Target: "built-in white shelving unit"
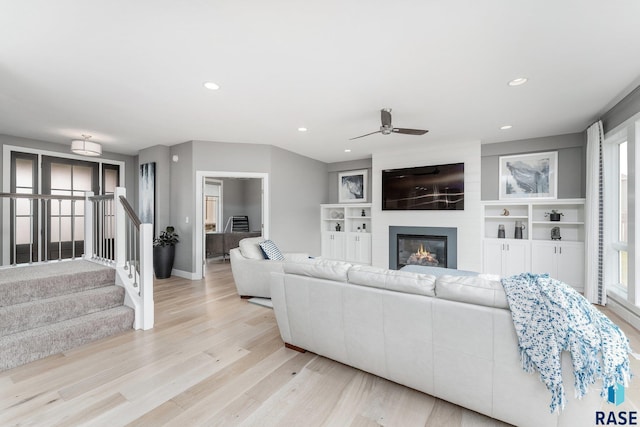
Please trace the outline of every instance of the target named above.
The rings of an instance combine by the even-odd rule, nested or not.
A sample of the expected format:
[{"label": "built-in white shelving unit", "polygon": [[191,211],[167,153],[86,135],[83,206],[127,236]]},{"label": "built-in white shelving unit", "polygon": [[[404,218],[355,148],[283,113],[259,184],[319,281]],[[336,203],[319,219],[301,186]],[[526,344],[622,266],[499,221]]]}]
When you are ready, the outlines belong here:
[{"label": "built-in white shelving unit", "polygon": [[341,260],[364,264],[371,264],[371,204],[357,203],[359,204],[321,204],[321,219],[322,247],[321,254],[323,258]]},{"label": "built-in white shelving unit", "polygon": [[[482,203],[483,272],[505,276],[521,272],[548,273],[552,277],[565,282],[580,290],[584,288],[584,246],[585,224],[584,199],[533,200],[529,201],[486,201]],[[515,239],[516,222],[520,222],[524,227],[522,231],[522,239]],[[549,215],[553,209],[562,214],[559,221],[551,221]],[[561,240],[551,240],[553,227],[558,227]],[[505,238],[498,238],[499,225],[504,225]]]}]

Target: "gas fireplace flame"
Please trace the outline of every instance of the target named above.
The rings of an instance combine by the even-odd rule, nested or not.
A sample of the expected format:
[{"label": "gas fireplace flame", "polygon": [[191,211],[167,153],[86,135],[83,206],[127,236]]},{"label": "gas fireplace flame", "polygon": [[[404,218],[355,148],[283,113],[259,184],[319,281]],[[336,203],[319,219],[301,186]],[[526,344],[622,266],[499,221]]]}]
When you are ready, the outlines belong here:
[{"label": "gas fireplace flame", "polygon": [[439,263],[438,259],[431,252],[424,248],[424,244],[420,244],[420,246],[416,252],[410,255],[407,261],[408,264],[419,265],[437,266]]}]

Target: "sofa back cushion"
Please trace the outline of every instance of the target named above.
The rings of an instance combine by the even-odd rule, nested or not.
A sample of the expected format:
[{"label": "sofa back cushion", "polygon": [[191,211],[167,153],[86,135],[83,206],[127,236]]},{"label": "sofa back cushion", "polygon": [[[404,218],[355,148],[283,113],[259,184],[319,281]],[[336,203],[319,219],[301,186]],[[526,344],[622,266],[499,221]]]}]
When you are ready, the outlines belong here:
[{"label": "sofa back cushion", "polygon": [[492,280],[479,277],[453,276],[444,275],[438,278],[436,282],[436,294],[438,298],[492,307],[509,309],[505,293],[500,280]]},{"label": "sofa back cushion", "polygon": [[285,261],[284,266],[284,273],[293,274],[343,282],[347,282],[347,272],[352,265],[349,263],[340,261],[319,259],[307,259],[309,260]]},{"label": "sofa back cushion", "polygon": [[355,265],[349,270],[348,275],[349,283],[365,286],[374,287],[394,291],[429,296],[435,296],[435,287],[436,277],[432,275],[402,271],[393,270],[361,265]]},{"label": "sofa back cushion", "polygon": [[265,259],[264,254],[262,250],[259,245],[262,242],[266,240],[262,237],[252,237],[240,240],[239,244],[239,248],[241,253],[245,258],[254,259]]}]

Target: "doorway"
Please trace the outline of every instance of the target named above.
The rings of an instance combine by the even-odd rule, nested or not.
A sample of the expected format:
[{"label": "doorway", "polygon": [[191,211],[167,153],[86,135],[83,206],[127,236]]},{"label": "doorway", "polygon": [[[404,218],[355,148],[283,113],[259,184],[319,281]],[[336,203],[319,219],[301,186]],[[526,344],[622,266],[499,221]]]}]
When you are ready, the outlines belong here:
[{"label": "doorway", "polygon": [[[207,192],[214,192],[213,187],[208,187],[208,183],[220,182],[215,227],[217,233],[231,232],[234,216],[247,216],[250,231],[260,231],[263,237],[268,238],[269,233],[268,202],[268,173],[242,172],[196,171],[196,206],[194,256],[196,263],[194,275],[196,279],[203,278],[205,274],[204,266],[207,260],[206,236],[207,200]],[[242,199],[254,202],[241,203]],[[213,207],[213,199],[210,199]]]}]

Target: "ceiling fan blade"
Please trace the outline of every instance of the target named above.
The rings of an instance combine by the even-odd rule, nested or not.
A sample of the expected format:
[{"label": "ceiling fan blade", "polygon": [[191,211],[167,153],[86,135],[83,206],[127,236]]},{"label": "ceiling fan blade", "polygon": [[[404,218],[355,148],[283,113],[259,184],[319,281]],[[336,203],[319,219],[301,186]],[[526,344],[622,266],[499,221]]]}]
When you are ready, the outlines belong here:
[{"label": "ceiling fan blade", "polygon": [[362,135],[357,137],[351,138],[348,140],[352,140],[357,139],[371,135],[378,133],[381,133],[381,131],[378,131],[374,132]]},{"label": "ceiling fan blade", "polygon": [[393,128],[392,131],[394,133],[406,134],[411,135],[421,135],[425,134],[429,131],[427,130],[410,129],[400,128]]},{"label": "ceiling fan blade", "polygon": [[381,122],[383,127],[391,127],[391,109],[382,109],[381,112]]}]

